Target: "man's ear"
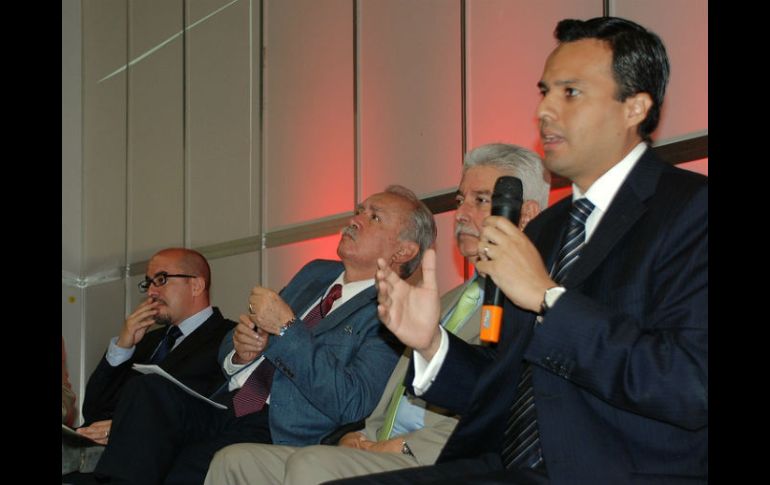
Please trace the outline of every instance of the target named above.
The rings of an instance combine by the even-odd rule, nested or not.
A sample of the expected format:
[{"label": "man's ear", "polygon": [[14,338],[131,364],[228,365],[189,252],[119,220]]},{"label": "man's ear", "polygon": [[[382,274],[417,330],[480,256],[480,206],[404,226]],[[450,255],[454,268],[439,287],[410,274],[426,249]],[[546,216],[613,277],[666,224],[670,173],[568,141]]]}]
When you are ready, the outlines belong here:
[{"label": "man's ear", "polygon": [[416,242],[412,241],[399,241],[399,245],[397,251],[392,255],[391,259],[391,263],[396,263],[400,265],[414,258],[418,254],[419,250],[419,246]]},{"label": "man's ear", "polygon": [[538,215],[541,211],[539,204],[535,201],[530,199],[525,201],[522,205],[521,210],[521,214],[518,226],[522,232],[526,226],[532,219]]},{"label": "man's ear", "polygon": [[205,290],[205,279],[199,276],[191,279],[191,285],[193,293],[193,296],[198,296],[202,294]]},{"label": "man's ear", "polygon": [[640,92],[627,98],[624,102],[626,109],[627,126],[632,127],[638,126],[640,124],[645,120],[653,102],[650,95],[645,92]]}]

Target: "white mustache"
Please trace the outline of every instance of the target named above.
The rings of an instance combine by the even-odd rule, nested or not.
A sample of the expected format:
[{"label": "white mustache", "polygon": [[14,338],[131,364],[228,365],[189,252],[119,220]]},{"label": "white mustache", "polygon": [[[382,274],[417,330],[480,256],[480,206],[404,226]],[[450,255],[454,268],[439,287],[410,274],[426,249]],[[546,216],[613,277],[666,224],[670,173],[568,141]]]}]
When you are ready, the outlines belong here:
[{"label": "white mustache", "polygon": [[345,227],[341,230],[341,235],[347,235],[353,239],[355,241],[356,239],[358,230],[356,226],[350,225]]},{"label": "white mustache", "polygon": [[455,228],[455,237],[459,237],[462,234],[469,235],[475,237],[480,238],[480,233],[476,230],[472,228],[462,224],[457,224]]}]

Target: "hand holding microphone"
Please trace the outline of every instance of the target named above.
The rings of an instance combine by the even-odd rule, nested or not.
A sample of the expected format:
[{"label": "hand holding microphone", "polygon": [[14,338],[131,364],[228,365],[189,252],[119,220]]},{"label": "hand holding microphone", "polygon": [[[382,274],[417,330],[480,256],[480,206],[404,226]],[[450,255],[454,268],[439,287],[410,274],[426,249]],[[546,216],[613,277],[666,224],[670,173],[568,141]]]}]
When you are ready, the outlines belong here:
[{"label": "hand holding microphone", "polygon": [[[515,225],[519,222],[523,197],[523,190],[521,180],[511,176],[501,176],[496,181],[493,192],[492,199],[491,215],[505,217]],[[484,298],[481,316],[480,338],[482,341],[495,343],[499,341],[502,318],[502,307],[505,296],[488,275],[485,284]]]}]

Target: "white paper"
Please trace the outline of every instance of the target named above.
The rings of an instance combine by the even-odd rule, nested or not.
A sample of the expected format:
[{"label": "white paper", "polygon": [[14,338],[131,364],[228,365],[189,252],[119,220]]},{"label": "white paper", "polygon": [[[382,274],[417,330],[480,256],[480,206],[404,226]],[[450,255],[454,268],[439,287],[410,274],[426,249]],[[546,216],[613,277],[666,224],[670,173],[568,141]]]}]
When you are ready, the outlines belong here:
[{"label": "white paper", "polygon": [[143,374],[156,374],[162,376],[173,383],[186,392],[191,395],[205,401],[214,406],[220,409],[227,409],[227,406],[218,403],[211,400],[191,389],[179,381],[157,365],[135,364],[132,365],[134,369]]}]

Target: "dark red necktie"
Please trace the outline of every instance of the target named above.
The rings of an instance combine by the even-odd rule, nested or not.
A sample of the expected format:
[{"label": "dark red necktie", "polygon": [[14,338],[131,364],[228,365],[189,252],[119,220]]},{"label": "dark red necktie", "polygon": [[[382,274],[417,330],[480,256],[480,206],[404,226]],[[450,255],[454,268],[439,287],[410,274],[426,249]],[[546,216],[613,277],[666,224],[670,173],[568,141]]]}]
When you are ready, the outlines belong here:
[{"label": "dark red necktie", "polygon": [[[259,411],[263,408],[269,394],[275,369],[271,361],[265,358],[262,363],[257,367],[247,379],[244,384],[233,397],[233,405],[235,416],[239,417]],[[335,300],[341,297],[342,289],[342,284],[335,284],[324,298],[314,307],[308,313],[303,320],[304,325],[309,329],[313,328],[319,321],[327,315]]]}]

